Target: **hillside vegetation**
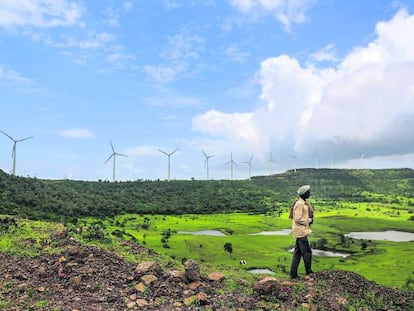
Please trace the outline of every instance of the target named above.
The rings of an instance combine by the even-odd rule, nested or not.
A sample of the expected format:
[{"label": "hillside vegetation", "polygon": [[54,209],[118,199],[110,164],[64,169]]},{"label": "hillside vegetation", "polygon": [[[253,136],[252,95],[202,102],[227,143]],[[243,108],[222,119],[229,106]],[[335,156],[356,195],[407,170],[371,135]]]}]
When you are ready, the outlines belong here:
[{"label": "hillside vegetation", "polygon": [[329,206],[336,206],[338,202],[378,202],[398,204],[414,207],[414,169],[357,170],[331,169],[300,169],[295,172],[291,171],[270,176],[255,177],[250,180],[212,180],[208,181],[196,180],[150,181],[106,182],[96,182],[65,180],[46,180],[34,178],[18,177],[7,174],[0,170],[0,214],[19,215],[37,219],[74,221],[79,217],[93,216],[98,217],[112,216],[124,213],[148,214],[152,213],[177,215],[190,213],[197,214],[209,214],[217,212],[237,212],[262,213],[270,211],[285,211],[296,195],[296,189],[303,184],[312,184],[312,198],[320,207]]}]

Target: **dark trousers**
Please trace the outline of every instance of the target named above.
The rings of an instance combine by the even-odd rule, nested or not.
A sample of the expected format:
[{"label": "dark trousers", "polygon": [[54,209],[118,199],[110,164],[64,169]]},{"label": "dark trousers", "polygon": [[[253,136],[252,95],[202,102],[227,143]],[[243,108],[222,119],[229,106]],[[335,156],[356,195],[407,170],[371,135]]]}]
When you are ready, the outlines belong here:
[{"label": "dark trousers", "polygon": [[300,261],[303,256],[304,265],[305,265],[306,274],[308,274],[312,273],[311,267],[312,255],[312,251],[309,245],[309,243],[307,237],[303,237],[301,238],[297,238],[293,254],[292,262],[290,272],[290,276],[293,278],[299,277],[297,272]]}]

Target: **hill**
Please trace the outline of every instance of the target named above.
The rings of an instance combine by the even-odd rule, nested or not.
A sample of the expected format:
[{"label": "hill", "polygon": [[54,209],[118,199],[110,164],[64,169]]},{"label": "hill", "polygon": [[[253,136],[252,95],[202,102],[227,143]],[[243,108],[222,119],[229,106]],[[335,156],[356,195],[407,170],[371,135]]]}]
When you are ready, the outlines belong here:
[{"label": "hill", "polygon": [[296,189],[303,184],[312,184],[313,198],[321,205],[334,203],[339,201],[352,202],[369,202],[402,203],[414,207],[414,169],[357,170],[329,169],[300,169],[295,172],[289,171],[281,174],[254,177],[250,180],[211,180],[207,181],[195,180],[151,181],[103,182],[94,182],[67,180],[47,180],[13,176],[0,171],[0,214],[20,215],[35,219],[42,219],[76,221],[77,217],[91,216],[100,217],[112,216],[123,213],[135,213],[184,214],[188,213],[205,214],[240,211],[254,213],[262,213],[272,210],[281,211],[287,208],[296,195]]},{"label": "hill", "polygon": [[[369,281],[359,275],[352,272],[328,270],[317,272],[308,277],[295,281],[249,275],[236,270],[205,272],[194,260],[188,260],[181,266],[168,260],[163,260],[152,251],[132,242],[122,242],[122,248],[135,260],[127,260],[113,249],[105,250],[96,246],[84,244],[73,238],[67,229],[42,224],[42,228],[49,234],[38,241],[32,238],[15,241],[27,251],[35,250],[41,254],[33,257],[0,253],[0,310],[16,311],[21,310],[44,310],[65,311],[86,310],[90,311],[148,310],[168,311],[203,310],[343,310],[414,310],[414,292],[384,287]],[[39,229],[33,223],[19,220],[17,227]]]}]

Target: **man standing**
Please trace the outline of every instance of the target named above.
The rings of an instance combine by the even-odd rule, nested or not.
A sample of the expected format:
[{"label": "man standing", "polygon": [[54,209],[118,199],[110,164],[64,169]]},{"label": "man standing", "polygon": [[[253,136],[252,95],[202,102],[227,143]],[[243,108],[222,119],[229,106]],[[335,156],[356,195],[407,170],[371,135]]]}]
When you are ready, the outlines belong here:
[{"label": "man standing", "polygon": [[313,207],[305,201],[310,197],[310,185],[304,185],[297,190],[299,197],[298,199],[292,208],[291,216],[292,220],[292,231],[293,235],[296,240],[290,272],[291,279],[299,278],[298,277],[297,269],[302,257],[303,259],[307,276],[312,273],[313,273],[311,269],[312,253],[307,237],[311,234],[310,224],[313,222]]}]

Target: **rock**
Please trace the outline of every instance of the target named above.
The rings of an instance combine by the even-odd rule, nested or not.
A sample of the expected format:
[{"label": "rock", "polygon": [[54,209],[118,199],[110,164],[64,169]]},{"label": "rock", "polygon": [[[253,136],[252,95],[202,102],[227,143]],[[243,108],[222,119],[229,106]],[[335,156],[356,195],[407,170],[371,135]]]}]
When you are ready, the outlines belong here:
[{"label": "rock", "polygon": [[183,296],[186,297],[192,296],[194,295],[194,291],[192,290],[186,290],[183,292]]},{"label": "rock", "polygon": [[79,286],[81,282],[81,278],[79,276],[75,276],[71,278],[70,281],[74,286]]},{"label": "rock", "polygon": [[222,273],[218,272],[213,272],[208,275],[208,279],[212,281],[221,281],[224,277],[224,275]]},{"label": "rock", "polygon": [[148,302],[144,299],[138,299],[137,298],[136,303],[139,307],[144,307],[148,305]]},{"label": "rock", "polygon": [[185,279],[185,273],[183,271],[175,270],[171,270],[167,272],[168,275],[174,278],[180,279],[183,280]]},{"label": "rock", "polygon": [[38,270],[38,274],[40,278],[46,278],[48,275],[46,267],[43,263],[39,268]]},{"label": "rock", "polygon": [[197,297],[193,295],[194,296],[187,297],[184,299],[184,303],[186,306],[190,306],[196,303],[197,299]]},{"label": "rock", "polygon": [[185,270],[185,278],[190,282],[196,281],[200,280],[199,266],[197,262],[192,259],[188,259],[184,264]]},{"label": "rock", "polygon": [[161,269],[160,264],[154,261],[147,261],[145,262],[141,262],[135,269],[136,272],[140,274],[155,273],[159,272]]},{"label": "rock", "polygon": [[191,283],[187,286],[189,290],[195,290],[201,286],[202,286],[203,283],[200,281],[196,281]]},{"label": "rock", "polygon": [[282,285],[281,284],[276,278],[272,277],[266,277],[254,283],[253,288],[255,291],[266,294],[273,294],[281,289]]},{"label": "rock", "polygon": [[208,296],[207,294],[203,292],[199,292],[197,295],[197,301],[202,305],[206,304],[208,300]]},{"label": "rock", "polygon": [[157,277],[151,274],[147,274],[149,275],[145,275],[141,277],[141,279],[145,285],[149,285],[154,282],[158,279]]},{"label": "rock", "polygon": [[143,293],[145,292],[146,288],[146,286],[141,282],[137,284],[134,287],[138,292]]},{"label": "rock", "polygon": [[133,302],[129,302],[127,305],[127,308],[130,309],[137,307],[136,306],[136,302],[135,301],[131,301]]}]

